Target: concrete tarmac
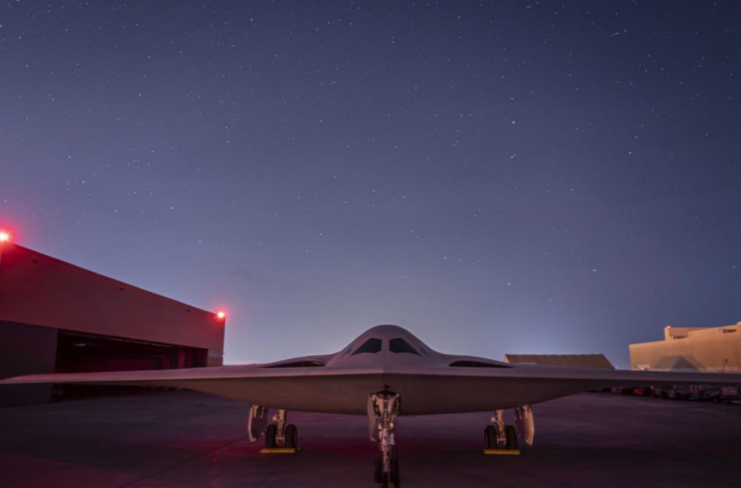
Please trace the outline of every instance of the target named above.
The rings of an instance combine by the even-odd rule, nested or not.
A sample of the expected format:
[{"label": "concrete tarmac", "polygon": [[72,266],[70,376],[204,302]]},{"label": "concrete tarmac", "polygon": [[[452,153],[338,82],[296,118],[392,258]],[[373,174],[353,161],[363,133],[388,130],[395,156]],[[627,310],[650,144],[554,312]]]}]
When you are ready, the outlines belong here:
[{"label": "concrete tarmac", "polygon": [[[196,393],[172,391],[80,400],[37,406],[0,409],[0,488],[84,488],[379,487],[372,478],[377,447],[367,439],[367,421],[365,417],[292,413],[288,420],[298,426],[302,451],[295,455],[259,455],[262,443],[250,444],[245,436],[248,406]],[[399,450],[402,487],[500,487],[504,488],[585,487],[741,487],[741,407],[618,396],[610,394],[582,394],[534,406],[536,431],[534,448],[524,448],[521,456],[483,456],[483,430],[489,417],[488,413],[398,418],[396,434]]]}]

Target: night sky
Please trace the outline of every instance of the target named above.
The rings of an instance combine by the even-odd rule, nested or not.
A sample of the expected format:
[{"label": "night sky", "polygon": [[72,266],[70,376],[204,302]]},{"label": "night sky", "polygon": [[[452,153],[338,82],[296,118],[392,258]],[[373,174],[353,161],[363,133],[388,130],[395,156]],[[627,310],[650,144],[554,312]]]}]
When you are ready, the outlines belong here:
[{"label": "night sky", "polygon": [[373,324],[392,323],[406,327],[437,350],[501,358],[504,353],[604,353],[619,366],[628,366],[627,344],[662,338],[664,325],[725,325],[741,321],[741,2],[680,1],[646,2],[439,2],[47,1],[5,1],[0,8],[0,226],[10,228],[19,244],[208,310],[227,309],[226,363],[256,362],[306,354],[334,352]]}]

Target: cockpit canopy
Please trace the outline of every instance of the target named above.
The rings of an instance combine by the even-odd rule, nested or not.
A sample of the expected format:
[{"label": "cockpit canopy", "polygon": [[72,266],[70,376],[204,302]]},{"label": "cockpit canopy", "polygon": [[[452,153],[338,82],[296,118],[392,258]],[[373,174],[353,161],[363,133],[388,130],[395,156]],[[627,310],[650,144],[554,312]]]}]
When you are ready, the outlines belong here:
[{"label": "cockpit canopy", "polygon": [[[352,345],[342,351],[342,355],[346,355],[352,352],[352,357],[359,354],[370,353],[374,354],[380,352],[384,349],[384,340],[377,338],[369,338],[353,351],[352,350]],[[406,353],[420,356],[420,352],[419,352],[403,338],[397,337],[388,340],[388,346],[387,350],[393,353],[398,354]],[[424,353],[428,355],[429,351]]]},{"label": "cockpit canopy", "polygon": [[353,356],[358,354],[369,353],[377,353],[381,351],[382,347],[382,340],[377,338],[370,338],[357,348],[352,354]]},{"label": "cockpit canopy", "polygon": [[368,330],[359,336],[335,356],[333,363],[344,364],[346,359],[351,360],[351,364],[358,364],[356,360],[366,363],[368,361],[378,361],[373,359],[376,354],[382,353],[385,357],[384,361],[390,361],[394,364],[404,364],[415,357],[434,357],[434,352],[409,331],[394,325],[379,325]]},{"label": "cockpit canopy", "polygon": [[389,350],[393,353],[409,353],[414,354],[419,356],[420,354],[416,349],[402,338],[392,338],[389,342]]},{"label": "cockpit canopy", "polygon": [[390,365],[395,365],[441,367],[512,367],[504,363],[488,359],[466,356],[457,356],[442,354],[431,349],[412,333],[400,327],[393,325],[378,325],[364,332],[328,361],[329,366]]}]

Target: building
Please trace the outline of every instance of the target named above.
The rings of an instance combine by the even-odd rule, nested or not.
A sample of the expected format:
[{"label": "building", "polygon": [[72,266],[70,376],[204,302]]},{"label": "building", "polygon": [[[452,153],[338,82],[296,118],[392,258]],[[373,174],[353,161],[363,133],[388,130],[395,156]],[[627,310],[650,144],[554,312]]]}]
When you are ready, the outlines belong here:
[{"label": "building", "polygon": [[[6,240],[0,243],[0,378],[26,374],[184,368],[222,365],[226,317],[167,298],[28,249]],[[46,385],[20,385],[3,388],[0,394],[0,406],[18,405],[44,402],[50,400],[51,388]]]},{"label": "building", "polygon": [[505,354],[504,361],[510,363],[526,363],[550,366],[571,367],[589,368],[610,369],[615,369],[608,359],[602,354],[579,354],[557,355],[516,354]]},{"label": "building", "polygon": [[734,325],[718,327],[679,327],[665,326],[664,331],[664,340],[653,342],[634,344],[629,345],[631,368],[641,370],[678,370],[724,372],[739,372],[741,364],[741,334],[739,330],[741,322]]}]

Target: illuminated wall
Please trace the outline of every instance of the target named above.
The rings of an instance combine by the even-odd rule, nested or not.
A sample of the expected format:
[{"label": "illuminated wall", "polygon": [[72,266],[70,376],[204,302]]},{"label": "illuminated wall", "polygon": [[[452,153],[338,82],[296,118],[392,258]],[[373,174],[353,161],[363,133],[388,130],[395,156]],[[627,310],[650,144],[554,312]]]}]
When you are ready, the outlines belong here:
[{"label": "illuminated wall", "polygon": [[0,321],[39,326],[204,349],[208,349],[208,365],[221,365],[223,353],[225,320],[215,314],[141,289],[8,242],[0,244]]},{"label": "illuminated wall", "polygon": [[653,342],[630,345],[631,369],[668,370],[693,370],[719,372],[737,372],[741,370],[741,323],[735,325],[707,328],[669,328],[671,332],[665,330],[665,340]]}]

